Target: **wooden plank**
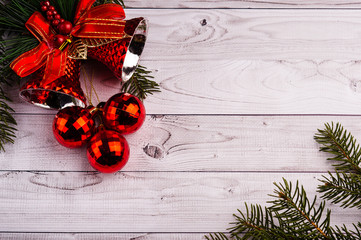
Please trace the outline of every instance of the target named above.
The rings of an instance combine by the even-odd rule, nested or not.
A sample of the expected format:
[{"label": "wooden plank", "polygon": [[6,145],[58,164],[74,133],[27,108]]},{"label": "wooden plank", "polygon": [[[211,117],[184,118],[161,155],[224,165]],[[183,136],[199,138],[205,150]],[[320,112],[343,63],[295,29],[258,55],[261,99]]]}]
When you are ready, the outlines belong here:
[{"label": "wooden plank", "polygon": [[[143,63],[152,70],[156,80],[161,86],[161,93],[156,93],[145,100],[146,109],[148,114],[361,114],[361,109],[358,105],[361,101],[361,61],[329,60],[325,61],[307,60],[231,60],[217,61],[204,61],[171,61],[167,62],[159,61],[144,61]],[[120,91],[120,82],[113,77],[112,73],[103,66],[96,69],[93,83],[102,101],[106,101],[112,95]],[[9,91],[14,101],[12,107],[19,113],[31,113],[54,114],[56,113],[23,103],[18,97],[17,87]],[[86,66],[90,74],[95,61]],[[84,77],[82,77],[82,85],[84,86]],[[96,98],[92,101],[97,104]]]},{"label": "wooden plank", "polygon": [[361,8],[361,3],[356,0],[330,0],[326,1],[318,0],[309,0],[305,1],[293,0],[265,0],[261,1],[255,0],[249,0],[245,1],[241,0],[224,0],[220,1],[208,0],[189,0],[185,1],[173,0],[164,1],[160,0],[127,0],[125,3],[127,7],[134,8],[268,8],[266,9],[275,8],[284,8],[288,9],[290,8],[294,9],[299,8]]},{"label": "wooden plank", "polygon": [[[333,169],[326,159],[329,155],[318,151],[319,145],[312,139],[318,127],[323,129],[323,122],[339,121],[360,140],[361,132],[359,117],[321,116],[182,116],[169,116],[155,115],[148,116],[143,127],[136,133],[126,136],[131,148],[130,162],[124,167],[123,171],[246,171],[259,172],[266,171],[289,172],[325,172]],[[53,117],[45,115],[36,116],[32,115],[26,116],[16,116],[19,123],[18,137],[15,145],[7,145],[6,152],[0,153],[0,170],[20,170],[69,171],[93,171],[87,161],[85,148],[77,149],[68,149],[58,144],[53,135],[51,126]]]},{"label": "wooden plank", "polygon": [[[200,233],[212,231],[224,231],[232,220],[237,208],[244,208],[243,202],[264,204],[270,198],[266,195],[272,192],[272,182],[281,180],[280,174],[270,173],[160,173],[120,173],[113,175],[108,175],[88,173],[26,172],[3,172],[0,176],[0,210],[2,218],[0,218],[0,231],[39,232],[175,232]],[[361,218],[360,212],[348,209],[342,209],[334,205],[329,207],[333,210],[333,224],[348,224]],[[314,195],[320,174],[313,174],[297,173],[293,174],[285,173],[283,176],[290,180],[300,179],[310,196]]]},{"label": "wooden plank", "polygon": [[[358,11],[350,11],[293,10],[287,11],[273,10],[148,10],[130,9],[128,15],[132,17],[143,15],[149,17],[151,24],[149,39],[144,55],[144,64],[153,70],[157,81],[161,84],[162,92],[147,99],[146,104],[148,113],[159,114],[328,114],[332,113],[343,114],[361,114],[361,109],[357,106],[361,99],[360,90],[360,68],[361,44],[358,31],[361,27],[361,19]],[[115,92],[119,91],[119,82],[114,80],[109,72],[99,67],[95,82],[105,86],[96,86],[101,95],[101,99],[106,100]],[[46,113],[36,108],[32,108],[15,100],[14,109],[19,113],[29,112]],[[206,19],[207,25],[202,26],[201,19]],[[12,95],[17,95],[16,90]]]},{"label": "wooden plank", "polygon": [[44,240],[48,239],[55,240],[97,240],[101,239],[114,240],[201,240],[205,234],[199,233],[0,233],[0,238],[7,240],[17,240],[21,239],[34,240]]},{"label": "wooden plank", "polygon": [[144,55],[142,60],[163,61],[217,60],[232,59],[274,59],[278,60],[299,59],[320,59],[324,60],[335,59],[348,59],[356,60],[360,58],[361,52],[361,46],[359,30],[361,26],[361,21],[358,10],[293,10],[285,10],[223,9],[203,9],[130,9],[126,11],[128,18],[140,16],[148,17],[150,23],[149,36]]}]

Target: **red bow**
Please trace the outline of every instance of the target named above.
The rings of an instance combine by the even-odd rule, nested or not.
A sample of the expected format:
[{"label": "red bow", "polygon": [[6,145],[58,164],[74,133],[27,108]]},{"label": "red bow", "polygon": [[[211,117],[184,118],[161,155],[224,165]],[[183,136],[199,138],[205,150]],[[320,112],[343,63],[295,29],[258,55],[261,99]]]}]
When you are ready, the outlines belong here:
[{"label": "red bow", "polygon": [[[62,51],[54,47],[53,43],[53,39],[56,34],[55,30],[51,26],[49,22],[39,12],[35,12],[28,20],[25,25],[28,30],[41,42],[36,48],[22,54],[11,63],[10,67],[21,77],[27,76],[39,69],[45,65],[45,71],[42,84],[45,86],[65,74],[65,70],[68,57],[68,47]],[[116,4],[106,4],[91,8],[95,0],[80,0],[77,7],[74,20],[74,27],[69,35],[79,38],[124,38],[124,33],[125,21],[121,21],[126,17],[122,7]]]}]

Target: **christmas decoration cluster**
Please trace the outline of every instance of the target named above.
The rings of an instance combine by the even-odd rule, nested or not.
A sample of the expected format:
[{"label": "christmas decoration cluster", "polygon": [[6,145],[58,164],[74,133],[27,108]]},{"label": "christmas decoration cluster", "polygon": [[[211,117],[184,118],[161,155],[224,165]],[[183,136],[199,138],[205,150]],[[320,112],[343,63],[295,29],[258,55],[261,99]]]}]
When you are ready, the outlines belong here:
[{"label": "christmas decoration cluster", "polygon": [[[60,144],[69,148],[75,148],[87,145],[87,157],[92,167],[100,172],[111,173],[118,171],[127,163],[130,150],[127,142],[123,135],[132,133],[138,130],[144,122],[145,116],[145,109],[141,100],[145,98],[146,94],[157,91],[157,84],[144,75],[150,73],[142,67],[138,68],[138,63],[146,41],[148,25],[147,20],[142,17],[126,20],[122,5],[96,0],[85,0],[43,1],[39,2],[32,0],[26,7],[39,9],[29,16],[23,27],[38,40],[38,45],[27,51],[23,52],[10,62],[9,67],[20,77],[30,77],[20,90],[20,97],[26,101],[42,107],[61,110],[56,114],[53,124],[53,132],[55,137]],[[113,96],[105,102],[100,102],[97,106],[93,106],[82,90],[79,79],[82,62],[89,58],[94,59],[106,65],[121,82],[130,92],[121,92]],[[8,9],[13,9],[20,6],[16,4]],[[71,13],[64,11],[69,8]],[[86,100],[90,102],[89,107]]]},{"label": "christmas decoration cluster", "polygon": [[80,147],[87,144],[87,154],[89,162],[93,168],[101,172],[108,173],[112,173],[118,171],[127,163],[129,155],[129,146],[122,134],[129,134],[134,132],[140,128],[144,121],[145,117],[145,109],[141,101],[136,97],[127,93],[120,93],[113,96],[105,103],[100,103],[97,107],[91,106],[84,108],[78,106],[68,107],[59,111],[55,117],[53,124],[53,129],[54,135],[60,144],[66,147],[73,148]]}]

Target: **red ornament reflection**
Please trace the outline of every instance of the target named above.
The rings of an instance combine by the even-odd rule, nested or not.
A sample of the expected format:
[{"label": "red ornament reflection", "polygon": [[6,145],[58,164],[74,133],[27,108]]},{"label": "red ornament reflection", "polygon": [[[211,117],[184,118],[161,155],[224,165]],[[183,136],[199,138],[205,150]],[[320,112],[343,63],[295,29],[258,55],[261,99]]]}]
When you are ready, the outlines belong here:
[{"label": "red ornament reflection", "polygon": [[53,122],[53,132],[55,137],[59,143],[66,147],[71,148],[75,148],[80,147],[83,145],[91,138],[94,127],[94,122],[91,114],[88,109],[85,109],[77,106],[65,108],[59,111],[56,115]]},{"label": "red ornament reflection", "polygon": [[129,156],[129,146],[126,140],[120,133],[110,130],[101,129],[92,137],[87,146],[87,154],[88,160],[92,167],[97,170],[104,173],[113,173],[118,171],[124,167],[128,160]]},{"label": "red ornament reflection", "polygon": [[140,100],[136,97],[130,94],[126,93],[120,93],[111,97],[106,103],[104,107],[103,114],[103,119],[104,123],[107,128],[115,130],[123,134],[127,134],[132,133],[138,130],[142,125],[145,119],[146,112],[144,106]]}]

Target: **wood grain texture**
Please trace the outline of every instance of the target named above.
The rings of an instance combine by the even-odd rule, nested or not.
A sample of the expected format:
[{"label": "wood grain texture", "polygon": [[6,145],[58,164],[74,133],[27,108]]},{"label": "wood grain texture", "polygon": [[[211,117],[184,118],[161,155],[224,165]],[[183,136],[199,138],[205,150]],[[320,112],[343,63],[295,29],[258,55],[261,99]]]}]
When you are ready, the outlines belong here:
[{"label": "wood grain texture", "polygon": [[[264,204],[270,198],[266,195],[272,191],[272,182],[281,180],[280,174],[270,173],[130,173],[120,173],[112,175],[89,173],[25,172],[3,172],[0,176],[0,210],[2,217],[0,221],[0,231],[39,232],[165,232],[175,233],[179,232],[196,233],[225,230],[237,208],[243,209],[244,202]],[[297,174],[281,174],[286,178],[290,180],[300,179],[311,197],[315,192],[320,174],[295,173]],[[333,224],[340,224],[353,222],[361,217],[360,213],[349,209],[345,210],[335,206],[330,206],[334,214]]]},{"label": "wood grain texture", "polygon": [[359,60],[361,55],[361,44],[360,37],[361,21],[360,14],[358,10],[293,10],[262,10],[214,9],[210,10],[204,9],[147,9],[143,10],[135,9],[126,11],[129,18],[139,16],[147,17],[150,23],[149,36],[142,60],[165,61],[215,60],[242,59],[271,59],[282,60],[297,59],[328,60],[336,59]]},{"label": "wood grain texture", "polygon": [[114,240],[195,240],[206,239],[202,237],[206,234],[198,233],[0,233],[0,239],[7,240],[17,240],[21,239],[34,240],[87,240],[99,240],[103,239]]},{"label": "wood grain texture", "polygon": [[[307,60],[230,60],[218,61],[206,60],[204,61],[171,61],[167,62],[157,61],[146,61],[142,62],[152,70],[156,80],[161,86],[161,92],[148,97],[145,101],[145,106],[148,114],[361,114],[361,109],[358,105],[361,101],[361,61],[343,61],[329,60],[325,61]],[[111,96],[120,91],[120,82],[113,77],[112,73],[103,66],[94,71],[94,85],[102,101],[106,101]],[[52,114],[56,113],[22,102],[18,96],[18,88],[14,87],[10,90],[13,101],[12,107],[19,113],[33,113]],[[97,63],[93,62],[85,67],[91,72],[92,66]],[[81,77],[84,92],[84,77]],[[93,98],[94,103],[97,104],[97,100]]]},{"label": "wood grain texture", "polygon": [[[168,116],[157,115],[148,116],[143,127],[137,132],[126,137],[130,145],[131,155],[129,163],[125,166],[124,171],[211,171],[220,172],[224,171],[259,172],[276,171],[280,173],[287,172],[325,172],[332,169],[331,162],[325,161],[329,155],[318,151],[319,145],[312,139],[318,128],[323,128],[324,122],[339,121],[361,141],[361,129],[359,117],[315,116],[197,116]],[[6,153],[0,153],[0,169],[4,170],[49,171],[93,171],[87,161],[85,148],[77,149],[68,149],[58,144],[53,135],[51,126],[53,118],[47,115],[25,116],[16,116],[19,124],[18,138],[15,145],[8,145]]]},{"label": "wood grain texture", "polygon": [[[295,9],[300,8],[359,8],[361,2],[348,0],[330,1],[309,0],[305,1],[286,0],[244,1],[158,1],[126,0],[126,5],[137,8],[179,8],[175,9],[126,9],[128,18],[144,16],[150,20],[149,37],[141,63],[153,70],[156,81],[160,83],[162,92],[148,98],[145,102],[148,115],[145,125],[135,134],[126,137],[131,146],[131,158],[123,173],[108,175],[93,172],[86,159],[85,148],[73,150],[62,147],[54,139],[51,128],[52,119],[56,111],[48,111],[20,102],[17,97],[17,87],[9,89],[19,125],[18,137],[15,145],[9,145],[6,152],[0,154],[0,239],[150,239],[189,240],[202,239],[204,233],[212,231],[225,231],[237,208],[243,209],[243,202],[265,204],[273,188],[272,183],[284,177],[294,181],[299,178],[310,195],[314,195],[320,176],[332,168],[326,154],[319,152],[313,136],[317,128],[322,128],[324,122],[339,121],[360,140],[361,128],[359,122],[361,95],[361,40],[361,19],[359,10]],[[119,92],[120,84],[105,67],[92,63],[85,67],[90,72],[96,68],[94,83],[102,101]],[[333,224],[348,224],[359,220],[361,216],[359,212],[330,205],[333,211]],[[187,9],[183,8],[294,8],[290,9]]]},{"label": "wood grain texture", "polygon": [[189,0],[185,1],[173,0],[164,1],[160,0],[128,0],[125,2],[127,7],[136,8],[268,8],[266,9],[275,8],[290,8],[294,9],[299,8],[361,8],[361,2],[357,0],[330,0],[326,1],[318,0],[301,0],[303,1],[295,0],[261,0],[263,1],[255,0]]},{"label": "wood grain texture", "polygon": [[[357,106],[361,99],[360,90],[360,69],[361,43],[360,39],[361,19],[358,11],[337,11],[303,10],[299,11],[261,10],[141,10],[129,10],[131,17],[141,14],[149,17],[151,24],[149,39],[143,58],[143,64],[154,70],[154,75],[161,86],[162,93],[149,97],[146,102],[147,112],[153,114],[361,114],[361,109]],[[119,82],[103,68],[97,70],[96,87],[101,94],[101,99],[106,100],[114,93],[119,91]],[[14,109],[20,113],[28,112],[47,113],[37,108],[22,104],[15,97]],[[207,24],[203,26],[202,19],[206,19]]]}]

